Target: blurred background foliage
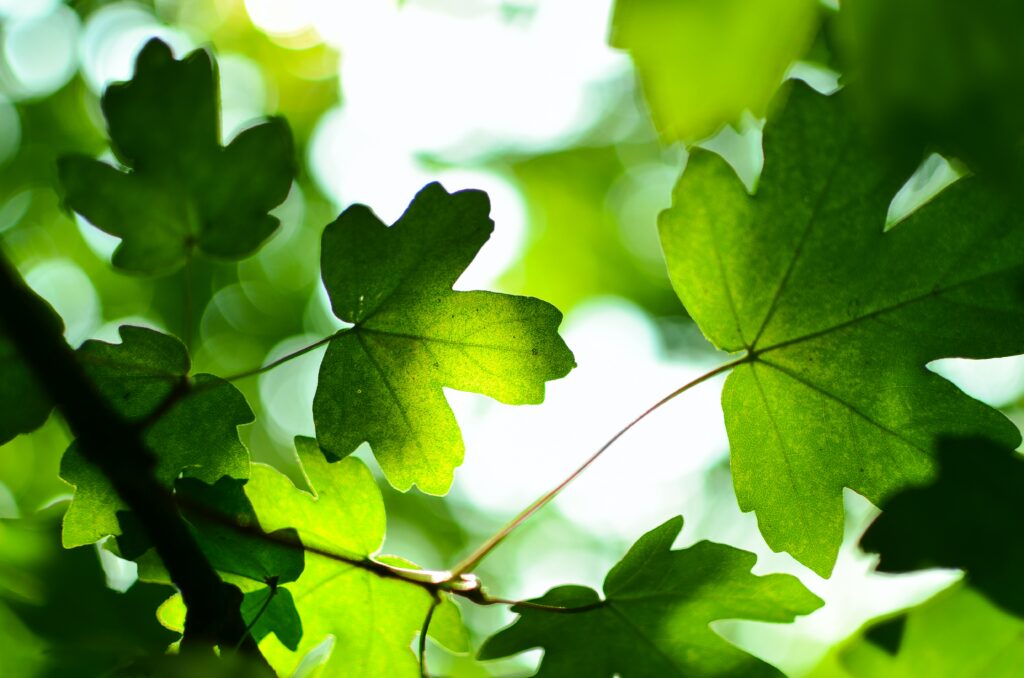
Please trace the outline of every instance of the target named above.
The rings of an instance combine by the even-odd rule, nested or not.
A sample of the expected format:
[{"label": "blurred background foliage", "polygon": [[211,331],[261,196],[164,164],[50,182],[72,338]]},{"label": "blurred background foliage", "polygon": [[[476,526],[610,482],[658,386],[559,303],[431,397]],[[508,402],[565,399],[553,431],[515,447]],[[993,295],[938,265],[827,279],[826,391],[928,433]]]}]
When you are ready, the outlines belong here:
[{"label": "blurred background foliage", "polygon": [[[782,80],[801,77],[823,92],[848,85],[865,121],[898,158],[912,152],[923,163],[892,204],[893,221],[966,171],[987,174],[1015,190],[1022,166],[1021,106],[1024,101],[1024,8],[1011,0],[844,1],[790,0],[483,0],[290,0],[0,0],[0,238],[23,275],[63,316],[68,341],[115,340],[118,324],[139,324],[175,333],[193,347],[195,371],[231,375],[277,358],[338,328],[319,283],[319,237],[324,225],[349,203],[365,202],[390,223],[425,182],[439,179],[448,189],[483,188],[491,197],[497,232],[457,287],[493,289],[545,298],[566,313],[564,332],[581,365],[537,408],[508,408],[469,394],[450,393],[467,442],[467,460],[448,499],[396,493],[382,482],[389,513],[388,549],[431,567],[446,567],[563,475],[636,413],[719,360],[687,318],[667,283],[655,223],[694,143],[722,153],[752,189],[760,169],[760,128]],[[833,577],[826,582],[763,544],[753,519],[735,508],[718,397],[720,380],[658,414],[485,563],[480,574],[498,596],[523,598],[568,581],[593,586],[638,535],[676,513],[686,515],[688,542],[707,537],[759,553],[757,572],[797,573],[828,604],[791,626],[730,622],[715,624],[719,633],[796,676],[964,675],[973,646],[963,637],[1010,638],[989,666],[1020,666],[1020,623],[969,593],[948,592],[875,631],[853,634],[860,625],[926,599],[958,578],[952,571],[882,577],[855,543],[875,509],[850,493],[848,539]],[[255,256],[236,264],[205,260],[166,278],[132,277],[110,268],[113,240],[62,208],[55,181],[55,158],[71,151],[109,157],[98,98],[106,84],[129,77],[135,53],[155,35],[182,53],[203,46],[218,56],[225,141],[261,115],[283,114],[294,129],[301,170],[286,202],[276,210],[282,228]],[[61,552],[54,527],[70,490],[56,475],[69,435],[58,416],[0,448],[0,675],[93,675],[167,642],[151,613],[162,592],[134,581],[133,566],[99,547]],[[289,469],[292,436],[312,433],[311,402],[320,355],[319,350],[262,376],[238,382],[259,418],[241,433],[254,458]],[[1024,362],[1012,358],[995,361],[942,361],[933,368],[1020,421]],[[431,648],[431,667],[443,676],[525,675],[537,656],[482,664]],[[464,609],[476,642],[509,620],[506,609]]]}]

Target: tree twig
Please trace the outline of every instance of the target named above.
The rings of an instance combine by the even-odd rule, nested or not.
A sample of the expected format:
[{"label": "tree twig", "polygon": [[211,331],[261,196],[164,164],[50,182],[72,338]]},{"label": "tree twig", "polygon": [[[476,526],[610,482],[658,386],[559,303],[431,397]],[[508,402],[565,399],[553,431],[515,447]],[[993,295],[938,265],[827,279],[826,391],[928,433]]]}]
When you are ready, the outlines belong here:
[{"label": "tree twig", "polygon": [[609,449],[617,441],[626,433],[651,414],[675,398],[694,387],[751,359],[750,355],[743,355],[716,368],[700,376],[675,390],[644,411],[617,432],[576,469],[563,480],[524,509],[508,523],[469,555],[452,570],[453,576],[458,576],[475,568],[486,556],[523,523],[551,501]]},{"label": "tree twig", "polygon": [[120,498],[133,512],[151,540],[187,606],[182,651],[211,651],[214,645],[232,647],[240,643],[241,650],[269,668],[252,638],[245,631],[246,626],[240,612],[241,595],[238,589],[223,582],[207,560],[169,496],[153,475],[155,460],[143,442],[139,429],[116,413],[99,393],[78,362],[73,350],[64,339],[50,309],[26,285],[4,254],[0,253],[0,327],[43,388],[48,392],[79,442],[84,457],[104,474]]}]

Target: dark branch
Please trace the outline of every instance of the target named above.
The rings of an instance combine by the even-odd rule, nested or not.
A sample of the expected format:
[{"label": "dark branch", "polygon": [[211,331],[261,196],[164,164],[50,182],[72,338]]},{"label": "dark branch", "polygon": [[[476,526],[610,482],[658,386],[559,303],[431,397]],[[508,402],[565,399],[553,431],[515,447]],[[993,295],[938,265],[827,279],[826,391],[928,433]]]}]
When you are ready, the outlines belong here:
[{"label": "dark branch", "polygon": [[123,502],[131,509],[151,540],[188,608],[182,650],[209,651],[215,644],[230,648],[239,645],[242,651],[266,664],[255,642],[246,632],[246,625],[240,613],[241,594],[237,588],[224,583],[206,559],[165,489],[157,482],[152,471],[156,461],[144,444],[139,429],[120,417],[100,395],[77,361],[74,351],[67,343],[46,304],[29,289],[4,255],[0,252],[0,327],[53,400],[80,444],[83,456],[102,471]]}]

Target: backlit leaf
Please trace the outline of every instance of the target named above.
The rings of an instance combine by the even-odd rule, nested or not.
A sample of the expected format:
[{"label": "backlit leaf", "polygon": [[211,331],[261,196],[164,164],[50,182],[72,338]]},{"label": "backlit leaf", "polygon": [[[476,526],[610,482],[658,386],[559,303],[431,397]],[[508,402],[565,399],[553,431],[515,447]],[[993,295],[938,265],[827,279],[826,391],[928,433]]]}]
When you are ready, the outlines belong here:
[{"label": "backlit leaf", "polygon": [[909,174],[876,161],[844,104],[842,94],[826,98],[797,83],[784,110],[767,124],[764,135],[765,167],[755,196],[750,196],[724,160],[708,152],[695,152],[675,190],[673,207],[660,220],[662,240],[674,288],[706,336],[720,349],[746,352],[747,358],[727,379],[722,398],[732,452],[732,472],[741,509],[756,512],[761,531],[771,548],[786,551],[825,577],[832,569],[843,534],[843,488],[850,488],[877,504],[900,488],[927,481],[935,473],[934,446],[941,435],[981,435],[1014,448],[1021,440],[1016,427],[996,411],[972,399],[924,367],[930,361],[951,356],[985,358],[1024,352],[1024,234],[1019,213],[977,179],[961,179],[886,233],[887,206]]},{"label": "backlit leaf", "polygon": [[482,659],[498,658],[539,647],[545,651],[537,676],[559,677],[566,676],[656,678],[667,676],[782,676],[777,669],[731,645],[708,627],[713,620],[744,619],[786,623],[817,608],[823,603],[791,575],[753,576],[754,555],[728,546],[704,541],[682,550],[670,550],[683,525],[679,516],[642,536],[604,580],[604,597],[584,586],[561,586],[530,602],[571,609],[554,612],[521,605],[512,608],[520,619],[485,642],[479,653]]},{"label": "backlit leaf", "polygon": [[446,493],[465,452],[461,434],[441,387],[485,394],[507,404],[541,403],[545,382],[565,376],[576,364],[557,331],[562,316],[557,309],[539,299],[479,291],[452,291],[452,286],[492,233],[487,194],[470,190],[448,194],[438,183],[425,186],[396,224],[388,228],[362,204],[349,208],[324,231],[322,250],[322,274],[336,317],[355,325],[332,340],[321,366],[313,411],[319,444],[332,458],[345,457],[367,440],[390,483],[402,491],[416,484],[424,493]]},{"label": "backlit leaf", "polygon": [[197,251],[216,258],[239,259],[249,255],[275,231],[279,221],[266,213],[285,199],[295,173],[294,151],[290,131],[283,119],[274,118],[241,131],[226,147],[221,145],[217,71],[209,54],[201,49],[175,61],[167,44],[152,39],[139,54],[133,80],[109,86],[101,100],[114,152],[128,172],[84,156],[62,157],[58,170],[67,205],[102,230],[123,240],[113,255],[114,265],[133,272],[152,273],[177,268]]}]

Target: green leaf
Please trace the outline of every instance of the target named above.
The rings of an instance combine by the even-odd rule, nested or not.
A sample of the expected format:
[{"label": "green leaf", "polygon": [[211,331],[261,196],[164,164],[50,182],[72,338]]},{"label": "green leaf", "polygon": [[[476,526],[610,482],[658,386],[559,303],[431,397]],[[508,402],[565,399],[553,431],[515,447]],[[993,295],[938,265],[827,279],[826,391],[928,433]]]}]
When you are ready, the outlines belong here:
[{"label": "green leaf", "polygon": [[[107,676],[136,657],[163,652],[174,637],[156,623],[153,613],[171,589],[161,585],[137,583],[124,593],[108,589],[95,548],[60,549],[56,526],[38,518],[31,520],[13,520],[0,523],[0,570],[18,575],[10,581],[19,585],[0,587],[0,620],[3,630],[0,634],[0,675],[57,678]],[[8,647],[6,641],[9,635],[13,638],[20,636],[17,647]]]},{"label": "green leaf", "polygon": [[[380,576],[352,564],[307,551],[305,571],[300,579],[289,587],[302,619],[303,635],[297,652],[291,652],[271,637],[263,641],[260,648],[280,674],[289,676],[307,652],[330,636],[334,636],[334,648],[321,675],[325,678],[336,676],[420,676],[418,664],[409,644],[420,630],[433,598],[426,590],[414,584]],[[295,443],[310,491],[297,489],[287,477],[268,466],[255,463],[246,490],[264,529],[296,528],[304,545],[357,560],[376,557],[384,538],[385,518],[382,497],[367,467],[355,457],[330,465],[313,440],[298,438]],[[431,624],[431,636],[454,650],[465,650],[467,640],[454,604],[446,599]]]},{"label": "green leaf", "polygon": [[862,118],[884,134],[885,141],[896,146],[914,144],[950,155],[968,163],[975,170],[1018,190],[1024,167],[1024,140],[1018,114],[1024,105],[1024,52],[1020,48],[1020,35],[1024,27],[1024,4],[1005,0],[965,4],[956,0],[852,0],[841,2],[835,34],[852,93],[857,97]]},{"label": "green leaf", "polygon": [[176,62],[167,44],[152,39],[139,54],[133,80],[108,87],[101,101],[115,155],[130,171],[123,171],[88,157],[70,156],[60,159],[59,174],[67,205],[102,230],[123,240],[113,255],[114,265],[133,272],[150,273],[178,268],[196,251],[218,258],[239,259],[249,255],[275,231],[279,221],[266,213],[285,199],[296,171],[291,133],[283,119],[274,118],[244,130],[225,147],[221,146],[217,74],[209,53],[199,50]]},{"label": "green leaf", "polygon": [[999,610],[971,588],[957,585],[899,616],[874,623],[835,650],[810,674],[812,678],[916,678],[923,675],[932,678],[961,678],[968,675],[989,678],[1017,678],[1024,661],[1024,621]]},{"label": "green leaf", "polygon": [[[40,427],[45,422],[53,408],[53,403],[48,393],[41,387],[13,344],[5,337],[2,324],[0,324],[0,446],[9,441],[19,434],[30,432]],[[59,316],[52,312],[53,332],[63,333],[63,324]]]},{"label": "green leaf", "polygon": [[818,21],[819,3],[814,0],[616,0],[610,44],[631,53],[655,123],[665,141],[694,141],[711,135],[725,123],[737,121],[745,110],[761,117],[790,64],[802,56],[812,42]]},{"label": "green leaf", "polygon": [[822,603],[793,576],[778,574],[757,577],[750,572],[757,558],[752,554],[725,545],[704,541],[674,552],[671,547],[682,528],[682,517],[675,517],[643,536],[608,574],[604,583],[604,600],[594,590],[580,586],[561,586],[530,602],[574,610],[550,611],[522,605],[511,608],[521,616],[514,624],[486,641],[480,652],[480,659],[493,659],[540,647],[545,651],[537,676],[651,677],[671,676],[781,676],[777,669],[729,644],[708,627],[712,621],[731,619],[789,622],[820,607]]},{"label": "green leaf", "polygon": [[464,441],[441,387],[481,393],[510,404],[541,403],[546,381],[563,377],[575,366],[572,354],[556,332],[562,316],[557,309],[538,299],[479,291],[455,292],[451,288],[493,231],[486,193],[463,190],[450,195],[436,182],[421,190],[402,217],[389,229],[364,205],[348,208],[323,232],[322,275],[335,315],[355,327],[341,331],[331,343],[322,362],[313,409],[318,441],[326,453],[335,458],[345,457],[368,440],[390,484],[403,491],[415,484],[427,494],[445,494],[464,455]]},{"label": "green leaf", "polygon": [[995,603],[1011,613],[1024,617],[1024,583],[1020,577],[1024,567],[1024,543],[1016,535],[1024,520],[1024,459],[1012,449],[980,439],[942,441],[938,456],[941,472],[933,485],[905,490],[882,504],[883,512],[861,538],[863,549],[881,554],[878,569],[887,572],[901,572],[938,567],[966,569],[968,582]]},{"label": "green leaf", "polygon": [[[244,490],[244,480],[224,476],[212,486],[193,478],[181,478],[175,484],[176,496],[189,523],[194,529],[201,548],[216,570],[244,577],[256,582],[265,583],[272,580],[281,584],[296,581],[303,570],[303,551],[287,544],[298,544],[298,535],[294,529],[279,530],[269,535],[269,540],[259,528],[258,518]],[[236,526],[248,531],[240,531]]]},{"label": "green leaf", "polygon": [[[231,384],[211,375],[201,374],[187,380],[190,363],[185,347],[175,338],[141,327],[121,326],[121,345],[88,340],[78,351],[81,362],[101,393],[117,411],[129,420],[140,423],[155,412],[178,389],[182,389],[179,399],[146,429],[143,440],[156,457],[155,476],[170,489],[180,474],[212,484],[223,476],[246,479],[249,469],[248,452],[238,437],[237,426],[253,421],[253,414],[241,393]],[[102,473],[86,461],[74,442],[61,460],[60,477],[77,489],[64,519],[63,541],[67,548],[95,542],[108,535],[121,534],[117,512],[126,509]]]},{"label": "green leaf", "polygon": [[[262,530],[254,510],[244,490],[245,481],[224,476],[212,486],[194,478],[179,478],[175,484],[175,498],[208,562],[217,570],[223,580],[243,591],[241,614],[257,641],[273,632],[287,648],[296,649],[302,635],[302,624],[291,593],[282,585],[297,580],[304,568],[304,557],[296,530],[282,529],[269,534]],[[116,541],[122,556],[138,561],[140,580],[172,584],[172,580],[154,551],[142,554],[151,544],[122,513],[120,520],[123,533]],[[163,623],[170,628],[181,631],[185,617],[185,606],[179,594],[162,604],[159,615]]]},{"label": "green leaf", "polygon": [[[271,634],[275,635],[280,645],[292,651],[297,650],[303,634],[302,622],[290,590],[285,586],[272,587],[262,586],[244,592],[240,608],[240,613],[254,639],[259,642]],[[157,617],[166,628],[180,633],[183,629],[186,615],[186,607],[180,594],[176,594],[163,602],[157,611]],[[140,578],[146,581],[158,581],[165,582],[170,578],[162,571],[154,578],[150,578],[153,574],[153,569],[149,566],[144,576],[140,566]]]},{"label": "green leaf", "polygon": [[843,534],[843,487],[852,489],[877,504],[897,490],[927,481],[934,473],[933,449],[938,436],[981,435],[1013,448],[1021,441],[1017,429],[998,412],[970,398],[923,366],[931,360],[954,356],[986,358],[1024,352],[1024,232],[1016,212],[978,180],[958,181],[885,233],[888,204],[907,176],[886,163],[877,163],[846,112],[842,95],[824,97],[797,83],[783,112],[767,124],[764,135],[765,166],[756,195],[751,197],[723,159],[706,151],[695,152],[676,188],[673,205],[660,219],[661,238],[674,288],[706,336],[721,349],[747,352],[747,358],[727,379],[722,400],[732,452],[732,471],[740,508],[756,512],[761,531],[771,548],[786,551],[825,577],[831,572]]},{"label": "green leaf", "polygon": [[259,642],[269,634],[274,633],[283,646],[293,651],[297,650],[302,637],[301,620],[291,593],[287,587],[267,587],[245,594],[240,608],[243,619],[252,626],[250,633]]}]

